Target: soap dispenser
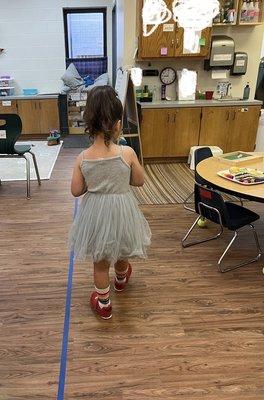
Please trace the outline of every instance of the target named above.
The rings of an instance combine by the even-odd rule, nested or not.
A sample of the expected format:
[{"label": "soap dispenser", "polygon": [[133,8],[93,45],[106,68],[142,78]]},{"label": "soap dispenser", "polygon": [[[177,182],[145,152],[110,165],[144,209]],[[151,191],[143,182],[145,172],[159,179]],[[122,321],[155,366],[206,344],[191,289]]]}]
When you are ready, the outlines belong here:
[{"label": "soap dispenser", "polygon": [[249,98],[250,93],[250,89],[249,82],[247,82],[247,84],[244,89],[243,96],[243,100],[248,100]]}]

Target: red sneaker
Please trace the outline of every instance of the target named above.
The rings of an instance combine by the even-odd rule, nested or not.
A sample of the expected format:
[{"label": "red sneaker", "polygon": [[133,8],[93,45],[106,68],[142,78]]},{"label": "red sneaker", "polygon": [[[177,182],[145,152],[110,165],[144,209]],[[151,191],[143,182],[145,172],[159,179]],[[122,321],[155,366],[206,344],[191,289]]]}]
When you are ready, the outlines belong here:
[{"label": "red sneaker", "polygon": [[126,287],[128,283],[132,272],[132,268],[130,264],[129,263],[128,270],[126,276],[125,282],[119,282],[115,277],[114,287],[115,291],[122,292]]},{"label": "red sneaker", "polygon": [[97,315],[106,320],[111,318],[112,316],[112,306],[110,305],[106,307],[101,308],[99,304],[98,294],[95,292],[94,291],[91,295],[90,300],[90,304],[91,308]]}]

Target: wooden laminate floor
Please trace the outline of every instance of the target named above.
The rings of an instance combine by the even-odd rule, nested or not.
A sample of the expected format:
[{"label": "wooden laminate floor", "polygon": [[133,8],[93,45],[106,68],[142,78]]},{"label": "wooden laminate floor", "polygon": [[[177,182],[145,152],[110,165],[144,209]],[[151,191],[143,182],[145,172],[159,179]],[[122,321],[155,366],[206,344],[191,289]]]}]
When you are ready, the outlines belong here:
[{"label": "wooden laminate floor", "polygon": [[[126,293],[112,294],[114,313],[113,320],[105,322],[97,319],[91,312],[88,305],[89,294],[92,289],[92,271],[90,263],[76,263],[74,271],[67,377],[65,391],[65,400],[85,399],[132,400],[157,399],[264,400],[264,314],[263,310],[264,300],[262,265],[263,261],[223,276],[216,271],[216,259],[227,243],[230,234],[215,242],[185,250],[181,249],[180,240],[195,217],[179,206],[146,206],[142,208],[152,228],[153,238],[148,260],[134,262],[134,273]],[[51,180],[43,183],[40,189],[32,182],[32,200],[26,201],[24,183],[4,183],[0,190],[0,400],[40,400],[56,399],[58,380],[68,267],[67,236],[72,217],[73,200],[69,193],[69,184],[73,162],[78,149],[64,149],[59,157]],[[244,232],[228,260],[235,261],[252,253],[252,242]],[[246,203],[263,216],[256,225],[264,248],[263,204]],[[199,235],[206,235],[209,230],[197,230]]]}]

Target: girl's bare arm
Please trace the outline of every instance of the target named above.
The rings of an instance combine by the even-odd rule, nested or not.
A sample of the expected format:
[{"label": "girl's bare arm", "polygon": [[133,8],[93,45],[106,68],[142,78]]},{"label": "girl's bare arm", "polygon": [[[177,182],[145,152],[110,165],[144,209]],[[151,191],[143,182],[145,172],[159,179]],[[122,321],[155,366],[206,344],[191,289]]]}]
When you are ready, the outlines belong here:
[{"label": "girl's bare arm", "polygon": [[137,156],[133,150],[131,152],[131,174],[130,185],[133,186],[139,187],[144,185],[144,172],[142,166],[141,166],[137,157]]},{"label": "girl's bare arm", "polygon": [[71,192],[74,197],[78,197],[84,194],[87,190],[86,184],[82,173],[80,167],[82,157],[79,155],[76,160],[73,172],[71,184]]}]

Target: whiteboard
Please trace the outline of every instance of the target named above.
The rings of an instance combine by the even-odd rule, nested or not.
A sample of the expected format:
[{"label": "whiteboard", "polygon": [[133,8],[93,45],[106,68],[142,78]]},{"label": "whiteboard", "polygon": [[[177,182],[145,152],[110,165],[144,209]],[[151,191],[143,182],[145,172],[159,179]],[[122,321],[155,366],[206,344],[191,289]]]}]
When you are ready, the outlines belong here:
[{"label": "whiteboard", "polygon": [[115,87],[115,89],[121,102],[122,102],[123,107],[125,107],[125,105],[127,94],[128,84],[129,76],[129,72],[127,71],[122,71],[120,68],[117,72],[116,82]]}]

